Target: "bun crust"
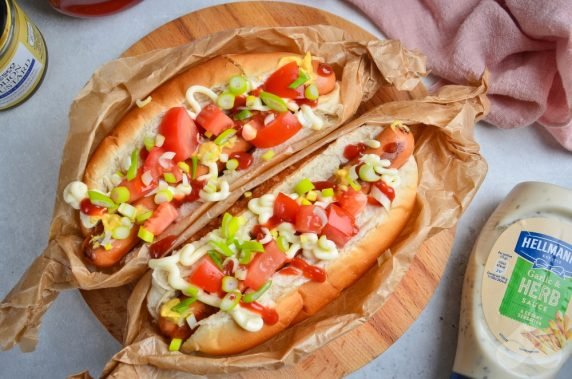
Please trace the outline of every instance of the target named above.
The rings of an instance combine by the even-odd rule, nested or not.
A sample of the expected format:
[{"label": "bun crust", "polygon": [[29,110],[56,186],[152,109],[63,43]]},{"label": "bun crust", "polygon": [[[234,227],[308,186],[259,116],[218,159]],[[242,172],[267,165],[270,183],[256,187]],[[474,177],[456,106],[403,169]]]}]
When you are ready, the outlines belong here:
[{"label": "bun crust", "polygon": [[391,246],[404,227],[414,207],[417,189],[418,175],[417,164],[412,156],[407,163],[400,169],[401,184],[387,216],[370,230],[350,249],[326,267],[327,280],[322,283],[309,281],[287,293],[277,300],[275,308],[280,317],[279,323],[271,326],[266,324],[259,332],[252,333],[241,328],[232,321],[214,325],[210,324],[201,325],[184,344],[182,350],[187,353],[195,351],[211,355],[222,355],[235,354],[254,347],[269,339],[288,327],[301,321],[314,314],[336,298],[346,288],[350,286],[368,270],[375,265],[378,257]]}]

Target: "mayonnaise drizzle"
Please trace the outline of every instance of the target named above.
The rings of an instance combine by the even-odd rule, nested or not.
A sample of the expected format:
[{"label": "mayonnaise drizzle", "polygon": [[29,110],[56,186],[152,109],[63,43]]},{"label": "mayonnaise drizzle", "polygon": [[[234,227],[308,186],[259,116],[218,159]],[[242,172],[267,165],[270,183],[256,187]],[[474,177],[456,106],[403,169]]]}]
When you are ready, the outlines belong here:
[{"label": "mayonnaise drizzle", "polygon": [[200,112],[202,108],[199,102],[195,99],[195,94],[199,93],[204,95],[210,98],[214,102],[216,102],[218,95],[208,87],[197,85],[195,85],[188,88],[185,95],[187,101],[191,107],[193,112],[189,113],[193,119],[196,119],[196,115]]}]

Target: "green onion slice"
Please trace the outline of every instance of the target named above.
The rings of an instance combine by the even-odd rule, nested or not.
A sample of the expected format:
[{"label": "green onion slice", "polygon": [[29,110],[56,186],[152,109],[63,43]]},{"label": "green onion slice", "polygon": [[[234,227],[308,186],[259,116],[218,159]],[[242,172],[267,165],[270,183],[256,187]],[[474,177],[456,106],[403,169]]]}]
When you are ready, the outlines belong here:
[{"label": "green onion slice", "polygon": [[181,161],[177,163],[177,166],[184,172],[188,174],[189,172],[190,174],[190,167],[186,162],[182,161]]},{"label": "green onion slice", "polygon": [[225,295],[222,300],[220,305],[220,309],[226,312],[232,311],[239,303],[241,299],[242,295],[237,289],[236,291],[230,292]]},{"label": "green onion slice", "polygon": [[217,137],[214,141],[216,145],[220,146],[224,145],[227,141],[237,133],[237,130],[231,128],[225,130],[220,134]]},{"label": "green onion slice", "polygon": [[226,243],[218,241],[210,241],[210,245],[218,252],[226,256],[227,257],[234,255],[234,252]]},{"label": "green onion slice", "polygon": [[233,94],[229,93],[223,93],[218,96],[216,103],[221,109],[225,110],[229,110],[233,108],[234,107],[235,97]]},{"label": "green onion slice", "polygon": [[270,288],[272,284],[272,280],[269,280],[260,287],[257,291],[245,294],[241,300],[245,303],[251,303],[257,300]]},{"label": "green onion slice", "polygon": [[173,184],[177,182],[175,175],[173,173],[167,172],[168,173],[164,173],[164,175],[163,175],[166,182],[170,184]]},{"label": "green onion slice", "polygon": [[126,238],[129,236],[130,232],[130,228],[126,226],[122,225],[115,227],[112,232],[112,238],[117,240],[121,240]]},{"label": "green onion slice", "polygon": [[246,265],[250,263],[252,261],[253,257],[253,252],[249,250],[245,250],[240,253],[239,259],[238,259],[240,264]]},{"label": "green onion slice", "polygon": [[212,250],[208,252],[208,255],[216,266],[221,270],[223,270],[223,262],[221,258],[219,253],[215,251]]},{"label": "green onion slice", "polygon": [[333,188],[326,188],[322,190],[321,193],[323,197],[332,197],[334,196],[334,192]]},{"label": "green onion slice", "polygon": [[170,343],[169,346],[169,351],[179,351],[182,344],[182,339],[180,338],[173,338]]},{"label": "green onion slice", "polygon": [[129,181],[133,180],[136,176],[139,163],[139,151],[136,149],[132,151],[131,158],[131,163],[126,175],[128,181]]},{"label": "green onion slice", "polygon": [[271,149],[269,150],[268,150],[261,156],[263,160],[268,161],[272,160],[275,155],[275,152]]},{"label": "green onion slice", "polygon": [[191,157],[192,163],[192,172],[191,179],[196,179],[198,166],[198,157],[195,155]]},{"label": "green onion slice", "polygon": [[153,211],[151,210],[146,210],[136,215],[136,219],[135,217],[137,223],[140,224],[144,223],[147,220],[153,215]]},{"label": "green onion slice", "polygon": [[133,206],[127,203],[121,203],[118,208],[118,212],[122,215],[129,218],[130,220],[134,220],[136,218],[137,214],[137,209]]},{"label": "green onion slice", "polygon": [[287,252],[290,246],[289,246],[288,242],[283,236],[279,236],[276,241],[278,246],[279,250],[283,252]]},{"label": "green onion slice", "polygon": [[239,257],[239,263],[244,265],[248,264],[252,261],[253,257],[253,253],[263,253],[264,249],[263,245],[257,241],[244,241],[240,246],[241,253]]},{"label": "green onion slice", "polygon": [[280,112],[284,112],[289,111],[286,102],[280,97],[274,94],[268,92],[262,91],[260,94],[260,98],[264,104],[274,111]]},{"label": "green onion slice", "polygon": [[235,119],[241,121],[252,117],[252,113],[251,111],[247,109],[243,109],[235,115],[234,116]]},{"label": "green onion slice", "polygon": [[196,297],[190,297],[181,301],[170,309],[175,312],[180,314],[183,313],[188,310],[189,306],[194,303],[197,299]]},{"label": "green onion slice", "polygon": [[304,70],[300,69],[299,70],[298,78],[288,86],[291,89],[296,89],[300,86],[307,82],[310,78],[309,76]]},{"label": "green onion slice", "polygon": [[149,136],[148,136],[144,138],[144,145],[147,151],[150,151],[155,145],[155,137]]},{"label": "green onion slice", "polygon": [[264,249],[263,244],[257,241],[245,241],[240,245],[241,251],[249,250],[248,251],[256,252],[260,252],[260,253],[264,252]]},{"label": "green onion slice", "polygon": [[239,165],[239,163],[237,159],[231,159],[226,162],[226,169],[230,171],[233,171],[237,169]]},{"label": "green onion slice", "polygon": [[314,189],[315,188],[313,184],[310,179],[306,178],[304,178],[297,183],[294,189],[295,191],[298,195],[302,195]]},{"label": "green onion slice", "polygon": [[238,217],[234,217],[228,212],[224,214],[222,222],[221,229],[223,237],[228,240],[232,240],[238,231],[240,226],[240,221]]},{"label": "green onion slice", "polygon": [[138,233],[138,237],[142,240],[148,243],[152,243],[154,239],[154,234],[146,229],[142,226],[140,226]]},{"label": "green onion slice", "polygon": [[92,204],[103,207],[107,208],[111,208],[116,207],[116,205],[112,199],[106,195],[100,192],[93,190],[89,190],[88,192],[88,196]]},{"label": "green onion slice", "polygon": [[309,84],[305,89],[304,94],[306,98],[307,99],[313,101],[318,99],[319,97],[319,92],[317,86],[314,84]]},{"label": "green onion slice", "polygon": [[226,293],[234,291],[238,289],[239,282],[237,281],[239,280],[234,277],[230,276],[224,276],[222,280],[222,287],[223,291],[228,292]]},{"label": "green onion slice", "polygon": [[189,287],[182,291],[184,294],[192,298],[197,298],[197,297],[199,293],[199,288],[191,285]]},{"label": "green onion slice", "polygon": [[229,81],[228,87],[230,92],[235,95],[240,95],[246,93],[248,90],[248,83],[247,81],[244,77],[237,75],[230,78]]},{"label": "green onion slice", "polygon": [[128,188],[124,186],[118,186],[120,187],[115,187],[111,192],[111,199],[116,203],[125,203],[129,201],[130,197],[130,192]]}]

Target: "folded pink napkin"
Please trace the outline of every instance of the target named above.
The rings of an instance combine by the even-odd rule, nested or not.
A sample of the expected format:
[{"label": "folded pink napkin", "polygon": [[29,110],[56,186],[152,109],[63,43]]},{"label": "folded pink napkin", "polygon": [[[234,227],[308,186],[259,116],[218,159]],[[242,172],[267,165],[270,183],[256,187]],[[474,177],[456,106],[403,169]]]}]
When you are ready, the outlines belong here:
[{"label": "folded pink napkin", "polygon": [[501,128],[523,127],[538,120],[567,150],[572,150],[572,0],[380,0],[348,0],[368,15],[389,38],[401,40],[406,47],[419,50],[428,56],[428,65],[434,74],[452,82],[461,83],[470,77],[479,77],[486,67],[491,73],[490,86],[491,112],[485,120]]}]

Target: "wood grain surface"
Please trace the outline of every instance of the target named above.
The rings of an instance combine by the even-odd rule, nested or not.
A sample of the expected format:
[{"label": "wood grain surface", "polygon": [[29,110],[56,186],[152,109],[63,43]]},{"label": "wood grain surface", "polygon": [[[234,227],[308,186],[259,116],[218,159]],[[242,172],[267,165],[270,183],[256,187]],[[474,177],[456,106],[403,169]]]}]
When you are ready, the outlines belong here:
[{"label": "wood grain surface", "polygon": [[[454,235],[454,230],[445,230],[425,242],[417,254],[407,274],[379,312],[367,323],[338,338],[293,366],[285,367],[275,371],[255,370],[236,375],[245,378],[309,378],[322,377],[329,378],[340,377],[358,369],[382,353],[401,336],[415,320],[426,305],[439,282],[449,256]],[[246,26],[296,26],[322,24],[337,26],[347,31],[354,39],[369,40],[376,38],[359,27],[333,14],[313,8],[281,2],[242,2],[221,5],[204,9],[185,15],[162,26],[141,39],[124,52],[123,56],[131,56],[157,49],[177,46],[214,32]],[[82,291],[82,295],[97,317],[115,338],[122,341],[126,299],[131,289],[127,286],[122,288],[93,291]],[[375,97],[360,108],[360,113],[382,102],[415,98],[426,95],[425,87],[421,85],[411,92],[398,91],[391,87],[382,87]]]}]

